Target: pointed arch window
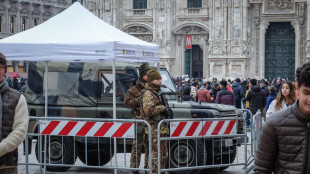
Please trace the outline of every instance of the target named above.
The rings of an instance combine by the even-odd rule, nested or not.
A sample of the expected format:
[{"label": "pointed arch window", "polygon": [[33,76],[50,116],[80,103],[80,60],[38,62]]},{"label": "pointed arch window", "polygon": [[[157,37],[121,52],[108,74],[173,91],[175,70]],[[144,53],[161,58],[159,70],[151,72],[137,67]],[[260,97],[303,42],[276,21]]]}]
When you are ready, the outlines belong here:
[{"label": "pointed arch window", "polygon": [[147,9],[147,0],[133,0],[133,9]]},{"label": "pointed arch window", "polygon": [[14,18],[15,17],[11,16],[10,21],[10,32],[13,33],[14,33]]},{"label": "pointed arch window", "polygon": [[187,0],[187,8],[201,8],[202,6],[202,0]]},{"label": "pointed arch window", "polygon": [[25,31],[26,27],[26,18],[24,18],[26,17],[22,18],[22,31]]}]

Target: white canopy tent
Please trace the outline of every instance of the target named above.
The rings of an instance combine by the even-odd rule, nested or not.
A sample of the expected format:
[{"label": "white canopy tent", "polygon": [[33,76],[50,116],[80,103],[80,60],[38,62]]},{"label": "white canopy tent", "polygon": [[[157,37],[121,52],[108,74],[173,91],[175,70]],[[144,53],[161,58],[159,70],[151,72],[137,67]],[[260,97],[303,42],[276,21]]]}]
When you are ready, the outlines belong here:
[{"label": "white canopy tent", "polygon": [[[38,26],[23,32],[19,33],[7,38],[0,40],[0,50],[7,58],[7,60],[26,61],[46,61],[46,73],[48,70],[48,62],[72,62],[76,61],[85,62],[95,62],[109,60],[113,60],[113,78],[115,83],[115,62],[148,62],[159,63],[159,46],[138,39],[121,31],[98,18],[79,3],[76,2],[64,11]],[[116,96],[115,94],[116,84],[113,82],[113,118],[116,119]],[[48,106],[47,97],[45,97],[45,116],[47,116],[47,108]],[[48,86],[47,82],[47,72],[45,76],[45,86]],[[114,140],[114,149],[116,152],[116,140]],[[48,96],[47,88],[45,88],[45,96]]]},{"label": "white canopy tent", "polygon": [[45,22],[33,28],[4,39],[0,40],[0,51],[6,56],[8,60],[46,61],[64,61],[68,62],[75,61],[81,61],[86,62],[113,59],[117,61],[132,62],[159,62],[159,47],[160,46],[143,41],[123,32],[101,20],[85,8],[80,3],[76,2],[64,11]]},{"label": "white canopy tent", "polygon": [[[108,60],[127,62],[159,62],[159,47],[160,46],[143,41],[123,32],[101,20],[85,8],[80,3],[76,2],[64,11],[45,22],[33,28],[4,39],[0,40],[0,50],[7,58],[7,60],[12,60],[23,61],[21,60],[32,61],[61,62],[71,62],[75,61],[88,62],[95,62]],[[114,102],[113,112],[114,119],[116,116],[115,101]],[[113,67],[114,82],[115,80],[115,64]]]}]

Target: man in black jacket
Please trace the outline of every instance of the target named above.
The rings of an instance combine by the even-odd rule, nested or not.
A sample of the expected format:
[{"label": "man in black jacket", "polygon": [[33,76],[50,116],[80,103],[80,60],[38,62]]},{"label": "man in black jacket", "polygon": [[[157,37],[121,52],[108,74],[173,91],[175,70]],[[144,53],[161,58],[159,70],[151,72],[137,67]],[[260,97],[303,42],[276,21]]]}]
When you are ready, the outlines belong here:
[{"label": "man in black jacket", "polygon": [[241,108],[241,101],[244,97],[245,96],[244,91],[240,83],[241,82],[240,78],[236,78],[236,80],[232,85],[232,89],[234,93],[235,103],[236,108],[242,109]]},{"label": "man in black jacket", "polygon": [[252,114],[254,115],[258,110],[262,110],[266,105],[266,96],[264,90],[263,91],[259,85],[257,85],[257,80],[255,79],[251,79],[250,82],[250,91],[249,91],[247,96],[246,99],[250,104],[249,108]]},{"label": "man in black jacket", "polygon": [[255,161],[255,165],[254,170],[255,174],[267,174],[274,172],[275,174],[282,173],[306,174],[310,173],[310,144],[309,146],[310,139],[309,135],[310,115],[310,61],[296,70],[296,76],[298,87],[298,91],[300,98],[292,105],[276,113],[271,117],[268,118],[263,126],[261,135],[258,142],[258,146]]}]

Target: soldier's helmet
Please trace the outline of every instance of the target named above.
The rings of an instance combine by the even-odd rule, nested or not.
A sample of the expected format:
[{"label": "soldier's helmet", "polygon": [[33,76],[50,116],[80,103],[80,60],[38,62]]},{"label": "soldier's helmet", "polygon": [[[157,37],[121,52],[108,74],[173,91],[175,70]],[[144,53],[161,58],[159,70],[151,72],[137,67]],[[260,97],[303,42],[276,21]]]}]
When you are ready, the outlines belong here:
[{"label": "soldier's helmet", "polygon": [[144,63],[146,64],[142,64],[139,68],[139,73],[140,77],[142,77],[147,74],[148,71],[152,69],[151,68],[148,64]]}]

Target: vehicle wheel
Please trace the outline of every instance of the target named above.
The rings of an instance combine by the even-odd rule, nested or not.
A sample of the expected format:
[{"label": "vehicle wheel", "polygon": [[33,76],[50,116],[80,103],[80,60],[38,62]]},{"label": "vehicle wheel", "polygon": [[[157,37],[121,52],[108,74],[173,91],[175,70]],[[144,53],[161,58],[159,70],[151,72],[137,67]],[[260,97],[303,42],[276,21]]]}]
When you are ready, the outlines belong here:
[{"label": "vehicle wheel", "polygon": [[[169,141],[168,144],[168,155],[169,153],[168,160],[171,160],[166,163],[166,168],[177,168],[182,167],[199,166],[203,165],[206,158],[205,155],[206,155],[204,145],[203,145],[201,140],[181,140],[179,141],[171,141],[169,147]],[[168,173],[177,174],[195,174],[200,172],[200,170],[186,170],[182,171],[172,171]]]},{"label": "vehicle wheel", "polygon": [[[231,151],[230,154],[226,154],[222,155],[222,163],[224,164],[233,163],[236,157],[237,153],[236,146],[232,146],[232,147],[229,148],[231,149],[226,149]],[[220,166],[219,171],[227,170],[225,169],[229,168],[229,166],[225,167],[221,167]],[[221,161],[218,162],[221,163]]]},{"label": "vehicle wheel", "polygon": [[[51,136],[47,136],[47,142],[46,163],[55,164],[57,164],[62,165],[60,164],[72,165],[74,164],[77,158],[77,156],[74,152],[74,141],[72,137]],[[46,166],[46,170],[51,171],[59,172],[63,172],[69,169],[71,167],[53,166]],[[41,152],[42,156],[41,159],[39,155],[40,148],[40,144],[39,139],[36,144],[35,152],[37,160],[41,163],[44,163],[44,152]],[[42,146],[45,146],[44,145],[44,136],[42,136]],[[50,141],[50,145],[49,147],[49,143]]]},{"label": "vehicle wheel", "polygon": [[[112,158],[114,154],[114,145],[110,146],[110,144],[100,144],[100,149],[98,153],[98,145],[96,144],[88,144],[87,149],[87,165],[97,166],[101,166],[107,164]],[[81,161],[85,164],[86,164],[86,160],[85,155],[86,157],[85,148],[85,144],[83,143],[79,143],[79,148],[78,155]],[[110,153],[111,151],[112,153],[112,154]]]}]

